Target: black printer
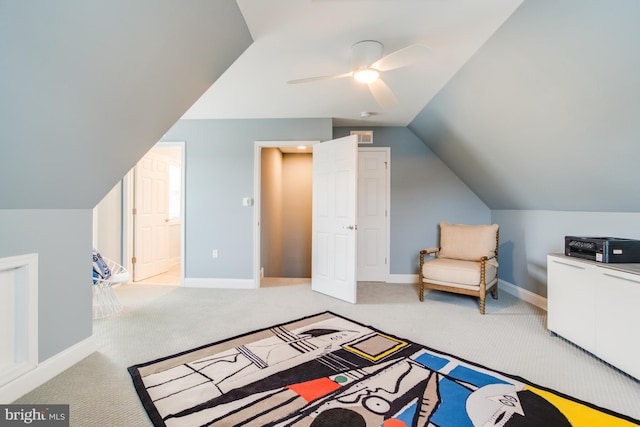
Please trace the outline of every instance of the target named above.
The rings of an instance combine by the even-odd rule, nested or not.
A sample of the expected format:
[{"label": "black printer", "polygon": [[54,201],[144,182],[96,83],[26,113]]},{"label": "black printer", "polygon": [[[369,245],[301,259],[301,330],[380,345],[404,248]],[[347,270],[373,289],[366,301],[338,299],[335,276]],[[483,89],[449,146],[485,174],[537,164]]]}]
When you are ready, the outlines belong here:
[{"label": "black printer", "polygon": [[640,263],[640,240],[611,237],[589,237],[565,236],[565,255],[605,263]]}]

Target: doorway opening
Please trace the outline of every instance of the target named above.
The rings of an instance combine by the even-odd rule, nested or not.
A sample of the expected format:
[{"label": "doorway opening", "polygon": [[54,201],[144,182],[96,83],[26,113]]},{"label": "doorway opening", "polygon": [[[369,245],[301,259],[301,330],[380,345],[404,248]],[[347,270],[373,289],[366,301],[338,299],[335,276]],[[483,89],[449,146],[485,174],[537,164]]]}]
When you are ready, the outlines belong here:
[{"label": "doorway opening", "polygon": [[124,212],[128,213],[126,244],[130,268],[133,283],[158,285],[181,286],[184,280],[184,209],[185,175],[184,142],[159,142],[140,160],[128,175],[126,206]]},{"label": "doorway opening", "polygon": [[315,141],[294,141],[292,142],[264,142],[256,143],[256,185],[255,208],[257,217],[255,237],[257,248],[255,259],[259,269],[256,278],[256,287],[279,286],[294,284],[311,284],[311,251],[312,161],[312,147]]}]

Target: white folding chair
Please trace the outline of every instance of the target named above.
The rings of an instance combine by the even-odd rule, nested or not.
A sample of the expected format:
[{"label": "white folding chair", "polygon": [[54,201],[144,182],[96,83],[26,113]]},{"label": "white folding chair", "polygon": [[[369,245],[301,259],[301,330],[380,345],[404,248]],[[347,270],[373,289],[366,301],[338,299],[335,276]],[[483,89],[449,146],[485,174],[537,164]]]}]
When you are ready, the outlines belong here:
[{"label": "white folding chair", "polygon": [[108,258],[101,256],[98,252],[94,250],[93,297],[93,319],[100,319],[108,317],[120,311],[123,308],[113,290],[114,285],[125,283],[129,281],[130,277],[129,272],[123,266]]}]

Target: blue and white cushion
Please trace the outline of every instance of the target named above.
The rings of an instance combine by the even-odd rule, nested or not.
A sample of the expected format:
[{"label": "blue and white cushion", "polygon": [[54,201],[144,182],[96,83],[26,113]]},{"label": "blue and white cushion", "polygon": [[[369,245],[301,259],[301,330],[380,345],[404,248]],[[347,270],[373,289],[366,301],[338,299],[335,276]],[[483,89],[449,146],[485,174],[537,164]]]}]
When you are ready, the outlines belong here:
[{"label": "blue and white cushion", "polygon": [[98,280],[105,280],[111,278],[111,272],[106,262],[97,250],[94,247],[93,252],[93,281],[94,285]]}]

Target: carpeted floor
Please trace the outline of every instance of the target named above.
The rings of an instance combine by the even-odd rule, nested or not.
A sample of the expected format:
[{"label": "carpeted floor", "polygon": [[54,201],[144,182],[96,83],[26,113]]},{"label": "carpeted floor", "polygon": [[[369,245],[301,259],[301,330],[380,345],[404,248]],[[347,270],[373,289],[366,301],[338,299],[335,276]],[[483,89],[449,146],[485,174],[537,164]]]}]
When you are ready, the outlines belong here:
[{"label": "carpeted floor", "polygon": [[297,285],[266,287],[254,290],[195,289],[145,285],[126,285],[115,290],[125,309],[116,316],[94,322],[94,335],[99,347],[97,352],[17,401],[17,403],[69,403],[71,410],[71,425],[80,427],[149,426],[149,421],[134,391],[127,367],[274,324],[328,310],[397,335],[509,374],[520,376],[532,382],[633,417],[640,420],[640,382],[620,372],[563,339],[550,336],[546,328],[546,313],[502,291],[498,301],[488,299],[486,316],[479,315],[477,301],[463,296],[432,292],[420,304],[415,286],[404,284],[360,283],[358,289],[358,304],[352,305],[311,291],[308,283]]}]

